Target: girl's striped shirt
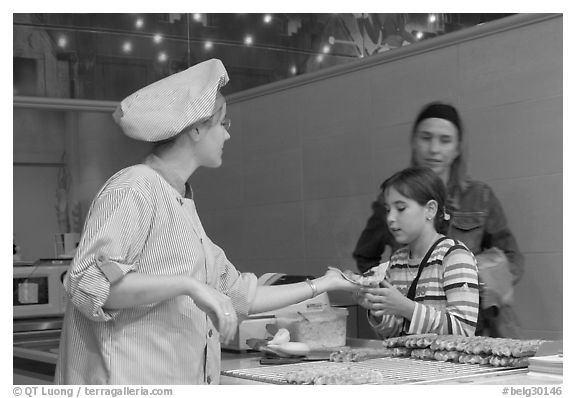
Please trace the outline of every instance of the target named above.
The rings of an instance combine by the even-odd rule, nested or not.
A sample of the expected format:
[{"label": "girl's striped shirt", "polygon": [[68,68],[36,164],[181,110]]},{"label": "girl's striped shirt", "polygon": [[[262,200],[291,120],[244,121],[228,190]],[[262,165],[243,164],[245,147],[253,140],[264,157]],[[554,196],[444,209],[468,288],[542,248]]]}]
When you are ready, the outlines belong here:
[{"label": "girl's striped shirt", "polygon": [[[437,245],[425,265],[416,287],[415,306],[411,321],[404,322],[404,317],[393,315],[384,315],[381,319],[369,314],[369,321],[373,328],[381,337],[385,338],[399,335],[403,332],[407,334],[419,334],[426,333],[449,334],[471,336],[475,334],[479,305],[478,272],[474,256],[461,242],[451,239],[445,239]],[[411,284],[418,272],[419,263],[410,262],[408,246],[403,246],[392,255],[387,273],[387,280],[406,296]]]}]

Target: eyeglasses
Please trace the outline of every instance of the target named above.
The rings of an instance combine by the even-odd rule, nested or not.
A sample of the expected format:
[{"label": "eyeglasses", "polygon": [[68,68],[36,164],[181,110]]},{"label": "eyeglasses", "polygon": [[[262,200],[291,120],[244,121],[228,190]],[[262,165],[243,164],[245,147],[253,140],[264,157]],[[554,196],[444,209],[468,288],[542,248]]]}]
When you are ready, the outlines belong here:
[{"label": "eyeglasses", "polygon": [[231,120],[230,118],[226,118],[224,119],[223,119],[221,123],[220,123],[222,127],[223,127],[228,131],[230,130],[231,124]]}]

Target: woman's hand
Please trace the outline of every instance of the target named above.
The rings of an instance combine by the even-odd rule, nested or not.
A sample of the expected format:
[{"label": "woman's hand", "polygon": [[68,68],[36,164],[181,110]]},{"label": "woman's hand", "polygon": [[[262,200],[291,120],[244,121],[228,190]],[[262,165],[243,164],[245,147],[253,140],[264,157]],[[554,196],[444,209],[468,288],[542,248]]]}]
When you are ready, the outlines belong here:
[{"label": "woman's hand", "polygon": [[209,316],[212,322],[220,333],[222,342],[227,343],[233,339],[237,330],[238,319],[230,298],[209,286],[194,279],[191,279],[191,286],[189,295],[197,306]]},{"label": "woman's hand", "polygon": [[321,277],[321,278],[325,284],[327,291],[334,290],[340,290],[344,291],[355,292],[359,290],[360,286],[349,281],[345,279],[339,271],[332,269],[328,269],[324,276]]},{"label": "woman's hand", "polygon": [[381,316],[385,314],[402,316],[410,321],[416,304],[405,296],[386,280],[385,280],[380,283],[385,287],[371,288],[363,288],[359,297],[360,299],[359,304],[371,311],[374,316]]}]

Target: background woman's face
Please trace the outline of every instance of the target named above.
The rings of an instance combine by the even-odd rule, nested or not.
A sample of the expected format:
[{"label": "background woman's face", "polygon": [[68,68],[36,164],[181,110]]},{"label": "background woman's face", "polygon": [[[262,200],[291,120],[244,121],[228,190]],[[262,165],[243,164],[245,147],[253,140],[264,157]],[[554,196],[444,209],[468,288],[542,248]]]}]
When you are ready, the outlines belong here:
[{"label": "background woman's face", "polygon": [[450,168],[453,162],[460,153],[460,149],[458,131],[455,125],[448,120],[437,118],[429,118],[421,121],[416,128],[412,141],[413,151],[416,163],[420,166],[429,167],[440,176],[447,180],[450,174]]}]

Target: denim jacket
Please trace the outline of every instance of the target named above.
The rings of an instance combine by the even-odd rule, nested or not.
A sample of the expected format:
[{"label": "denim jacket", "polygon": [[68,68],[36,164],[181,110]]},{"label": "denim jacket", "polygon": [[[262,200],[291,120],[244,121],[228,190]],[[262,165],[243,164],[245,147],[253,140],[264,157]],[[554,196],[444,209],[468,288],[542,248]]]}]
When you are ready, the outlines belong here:
[{"label": "denim jacket", "polygon": [[[523,272],[524,259],[518,248],[516,241],[508,226],[501,204],[487,184],[479,181],[467,180],[464,189],[459,187],[451,190],[448,200],[448,212],[451,216],[448,229],[445,234],[450,237],[462,241],[475,255],[491,247],[497,247],[505,253],[510,263],[510,270],[514,278],[513,283],[517,283]],[[373,212],[360,236],[353,254],[356,261],[358,269],[362,272],[379,264],[386,246],[390,246],[393,252],[400,246],[395,240],[387,228],[383,193],[380,193],[376,201],[372,203]]]}]

